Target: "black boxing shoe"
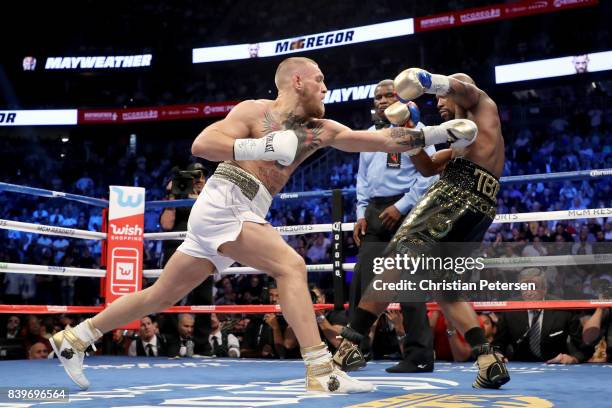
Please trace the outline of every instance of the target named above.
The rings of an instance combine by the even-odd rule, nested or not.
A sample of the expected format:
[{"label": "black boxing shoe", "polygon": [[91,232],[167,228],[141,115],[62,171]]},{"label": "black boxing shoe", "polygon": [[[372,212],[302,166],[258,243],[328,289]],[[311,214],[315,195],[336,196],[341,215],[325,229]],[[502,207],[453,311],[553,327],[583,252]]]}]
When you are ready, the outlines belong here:
[{"label": "black boxing shoe", "polygon": [[428,373],[434,371],[434,361],[429,362],[419,363],[409,360],[403,360],[393,366],[386,368],[385,371],[391,373]]},{"label": "black boxing shoe", "polygon": [[366,361],[361,351],[357,345],[361,343],[364,336],[349,327],[344,327],[341,333],[343,340],[333,356],[333,361],[341,370],[346,372],[353,371],[366,366]]},{"label": "black boxing shoe", "polygon": [[489,344],[487,343],[473,349],[473,354],[477,356],[476,364],[479,370],[476,379],[473,384],[473,388],[499,389],[501,386],[510,381],[510,377],[502,354]]}]

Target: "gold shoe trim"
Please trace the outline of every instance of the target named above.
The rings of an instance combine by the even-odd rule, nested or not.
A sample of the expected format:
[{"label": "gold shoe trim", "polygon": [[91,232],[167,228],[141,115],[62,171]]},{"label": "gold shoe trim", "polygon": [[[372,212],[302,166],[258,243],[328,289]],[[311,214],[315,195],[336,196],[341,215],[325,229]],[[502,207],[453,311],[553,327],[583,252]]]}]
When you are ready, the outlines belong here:
[{"label": "gold shoe trim", "polygon": [[303,356],[307,353],[310,353],[323,350],[327,348],[326,344],[322,342],[319,344],[314,346],[302,348],[300,350],[302,356]]},{"label": "gold shoe trim", "polygon": [[64,336],[63,335],[63,330],[52,335],[51,339],[54,344],[56,349],[58,354],[61,349],[61,345],[63,341]]},{"label": "gold shoe trim", "polygon": [[331,375],[334,371],[334,366],[332,362],[328,362],[326,363],[306,366],[306,390],[311,391],[328,392],[317,378],[327,375]]},{"label": "gold shoe trim", "polygon": [[67,328],[61,333],[64,333],[64,338],[68,341],[70,345],[80,352],[85,352],[85,351],[89,345],[76,336],[71,328]]},{"label": "gold shoe trim", "polygon": [[332,361],[321,364],[313,365],[308,365],[307,368],[307,375],[310,376],[317,377],[331,374],[334,370],[334,366],[332,362],[330,362]]}]

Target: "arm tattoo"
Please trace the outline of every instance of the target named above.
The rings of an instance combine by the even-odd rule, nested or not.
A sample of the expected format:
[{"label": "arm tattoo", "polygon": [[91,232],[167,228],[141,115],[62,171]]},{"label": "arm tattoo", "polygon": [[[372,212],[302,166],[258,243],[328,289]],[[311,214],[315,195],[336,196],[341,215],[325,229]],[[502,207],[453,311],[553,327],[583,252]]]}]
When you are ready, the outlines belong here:
[{"label": "arm tattoo", "polygon": [[425,141],[424,134],[421,130],[411,129],[400,127],[390,128],[390,136],[394,141],[397,145],[407,146],[412,149],[412,148],[425,147]]},{"label": "arm tattoo", "polygon": [[303,159],[314,152],[321,144],[320,138],[322,131],[322,122],[306,121],[290,113],[284,121],[275,118],[271,111],[266,111],[264,119],[263,126],[265,134],[275,131],[286,129],[294,131],[298,138],[298,147],[295,159],[295,162],[298,163]]}]

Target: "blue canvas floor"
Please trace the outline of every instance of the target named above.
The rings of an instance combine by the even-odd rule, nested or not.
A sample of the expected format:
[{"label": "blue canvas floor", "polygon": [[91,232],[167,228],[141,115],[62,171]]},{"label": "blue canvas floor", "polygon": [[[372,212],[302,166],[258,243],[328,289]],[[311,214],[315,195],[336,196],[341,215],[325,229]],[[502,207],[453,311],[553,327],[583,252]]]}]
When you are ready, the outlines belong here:
[{"label": "blue canvas floor", "polygon": [[80,392],[67,377],[57,360],[13,361],[0,361],[0,387],[68,387],[70,391],[70,403],[16,402],[0,402],[0,407],[62,406],[79,407],[280,407],[409,407],[603,407],[612,407],[612,365],[591,364],[572,366],[551,366],[528,363],[510,363],[512,380],[501,390],[477,390],[470,388],[476,372],[472,364],[436,363],[436,372],[426,374],[392,375],[383,371],[392,362],[374,362],[353,375],[374,382],[378,390],[368,394],[334,395],[307,394],[303,392],[304,370],[302,361],[290,360],[283,361],[214,359],[184,359],[109,357],[93,357],[86,360],[86,373],[92,385],[88,391]]}]

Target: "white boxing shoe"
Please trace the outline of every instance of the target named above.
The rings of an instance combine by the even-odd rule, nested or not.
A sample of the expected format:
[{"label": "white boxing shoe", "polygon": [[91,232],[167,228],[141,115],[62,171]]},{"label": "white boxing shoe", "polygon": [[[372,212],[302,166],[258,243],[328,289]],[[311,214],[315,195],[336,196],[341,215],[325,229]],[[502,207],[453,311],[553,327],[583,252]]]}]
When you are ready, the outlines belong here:
[{"label": "white boxing shoe", "polygon": [[330,358],[329,362],[313,365],[306,366],[306,391],[316,393],[363,393],[372,391],[376,388],[373,384],[355,379],[351,377],[334,365]]},{"label": "white boxing shoe", "polygon": [[51,345],[56,355],[70,378],[83,390],[88,389],[90,384],[83,372],[83,363],[85,355],[85,351],[90,344],[83,341],[76,336],[72,328],[68,327],[67,328],[53,335],[50,340]]}]

